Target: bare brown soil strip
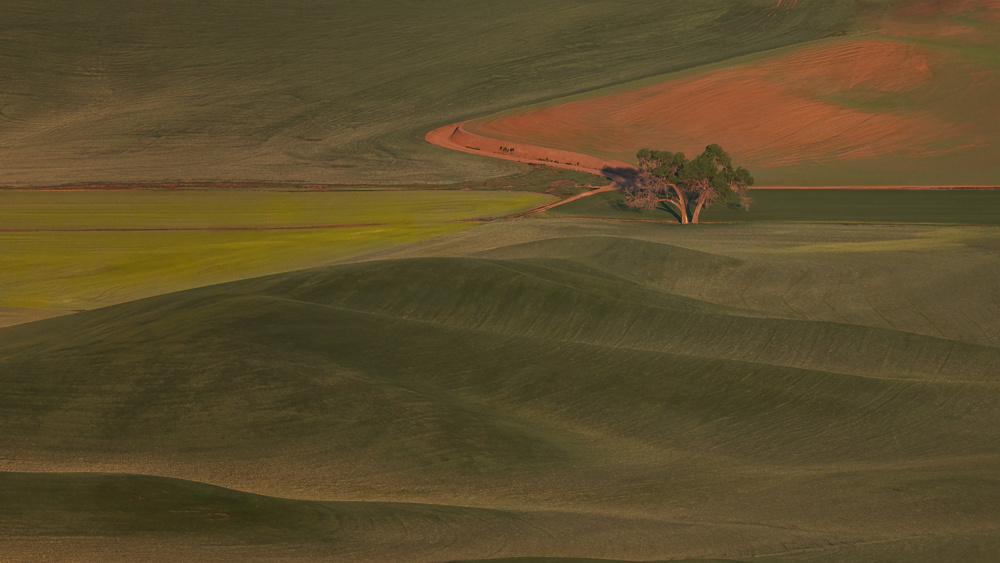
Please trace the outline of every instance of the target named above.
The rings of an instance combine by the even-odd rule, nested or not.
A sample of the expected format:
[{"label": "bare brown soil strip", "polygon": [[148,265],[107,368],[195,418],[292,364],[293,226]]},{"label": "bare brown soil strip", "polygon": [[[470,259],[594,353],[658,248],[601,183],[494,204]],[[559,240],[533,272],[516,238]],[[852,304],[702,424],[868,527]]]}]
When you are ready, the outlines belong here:
[{"label": "bare brown soil strip", "polygon": [[[620,179],[607,170],[617,168],[634,169],[633,165],[620,161],[608,160],[580,153],[490,138],[465,130],[466,121],[435,129],[424,137],[428,142],[450,149],[468,153],[532,164],[540,164],[604,175],[614,180]],[[1000,189],[1000,186],[974,186],[962,185],[940,186],[875,185],[865,186],[755,186],[754,189],[807,190],[969,190]],[[541,212],[577,199],[617,188],[613,184],[530,210],[520,216]]]},{"label": "bare brown soil strip", "polygon": [[531,164],[542,164],[560,168],[582,171],[607,176],[606,169],[623,168],[634,168],[634,166],[622,161],[608,160],[581,153],[495,139],[468,132],[463,126],[469,121],[463,121],[433,130],[425,135],[425,140],[433,144],[453,150]]},{"label": "bare brown soil strip", "polygon": [[170,231],[255,231],[278,230],[307,230],[361,227],[383,226],[389,223],[357,223],[351,224],[304,225],[300,226],[260,226],[256,227],[246,226],[220,227],[191,227],[187,228],[181,227],[147,228],[80,228],[34,229],[0,229],[1,233],[38,232],[147,232]]},{"label": "bare brown soil strip", "polygon": [[440,127],[425,134],[425,140],[433,144],[457,151],[531,164],[542,164],[555,167],[592,173],[608,177],[612,182],[605,186],[531,209],[519,215],[524,216],[545,211],[557,206],[598,193],[610,191],[618,188],[617,182],[622,178],[613,172],[614,169],[635,169],[633,165],[622,161],[608,160],[581,153],[495,139],[468,132],[463,126],[467,121]]}]

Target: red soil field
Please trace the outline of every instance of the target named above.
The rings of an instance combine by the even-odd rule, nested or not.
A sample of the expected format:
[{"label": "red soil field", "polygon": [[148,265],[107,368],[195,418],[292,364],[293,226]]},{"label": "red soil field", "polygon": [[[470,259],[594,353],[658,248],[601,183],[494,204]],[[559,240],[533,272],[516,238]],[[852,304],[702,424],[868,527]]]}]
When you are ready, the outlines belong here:
[{"label": "red soil field", "polygon": [[425,140],[433,144],[454,150],[520,162],[549,165],[555,167],[582,171],[600,175],[605,168],[633,167],[622,161],[605,159],[586,154],[537,146],[519,142],[505,141],[472,133],[465,129],[466,122],[449,125],[433,130],[425,135]]},{"label": "red soil field", "polygon": [[[882,15],[878,35],[830,40],[769,56],[647,85],[619,86],[607,94],[546,103],[452,125],[430,133],[426,139],[442,146],[494,157],[595,171],[613,161],[615,167],[634,160],[636,149],[647,147],[697,154],[712,142],[722,145],[741,164],[753,170],[760,183],[775,186],[995,187],[1000,179],[1000,67],[1000,0],[916,0],[897,4]],[[796,10],[797,0],[777,0],[774,12]]]},{"label": "red soil field", "polygon": [[518,140],[544,146],[569,146],[589,152],[624,157],[642,146],[667,147],[694,155],[711,142],[718,142],[740,160],[761,168],[868,158],[888,154],[901,154],[913,157],[932,156],[977,143],[957,127],[932,115],[903,115],[871,112],[844,106],[824,98],[849,90],[882,93],[909,93],[931,82],[935,53],[929,49],[911,44],[877,40],[851,40],[811,47],[798,52],[758,63],[712,71],[631,91],[534,110],[474,123],[473,131],[492,137]]}]

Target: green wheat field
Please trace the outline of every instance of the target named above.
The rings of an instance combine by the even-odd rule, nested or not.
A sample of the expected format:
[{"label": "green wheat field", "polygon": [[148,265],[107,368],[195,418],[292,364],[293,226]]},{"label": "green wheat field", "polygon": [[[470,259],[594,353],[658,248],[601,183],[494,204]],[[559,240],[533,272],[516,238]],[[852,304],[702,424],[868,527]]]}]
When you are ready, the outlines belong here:
[{"label": "green wheat field", "polygon": [[[938,10],[951,28],[917,28],[918,33],[992,30],[995,1],[777,0],[475,2],[459,1],[164,0],[140,4],[118,0],[12,0],[0,15],[0,561],[305,561],[463,563],[878,563],[995,562],[1000,558],[1000,190],[916,190],[752,189],[749,211],[714,205],[697,225],[679,225],[666,210],[630,211],[618,191],[603,191],[538,213],[531,210],[609,183],[603,177],[453,152],[423,141],[432,128],[677,72],[768,56],[773,49],[876,35],[887,9]],[[962,51],[988,66],[999,60],[993,43]],[[806,163],[798,171],[815,182],[826,169]],[[992,178],[987,161],[975,173]]]}]

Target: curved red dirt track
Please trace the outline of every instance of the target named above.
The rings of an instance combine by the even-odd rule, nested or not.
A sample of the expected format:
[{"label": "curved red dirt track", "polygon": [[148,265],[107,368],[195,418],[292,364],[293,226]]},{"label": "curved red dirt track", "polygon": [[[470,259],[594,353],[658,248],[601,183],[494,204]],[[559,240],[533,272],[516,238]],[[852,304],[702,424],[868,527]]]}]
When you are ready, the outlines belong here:
[{"label": "curved red dirt track", "polygon": [[[474,154],[533,164],[539,164],[599,174],[609,177],[613,181],[609,185],[529,210],[522,215],[545,211],[559,205],[598,193],[614,190],[618,188],[616,181],[622,179],[607,170],[616,168],[635,169],[633,165],[622,161],[608,160],[585,154],[490,138],[467,131],[464,126],[468,121],[458,122],[428,132],[424,137],[428,142],[446,148]],[[951,189],[997,189],[992,186],[966,186],[962,185],[948,186],[875,185],[817,186],[768,186],[762,185],[753,188],[760,189],[809,190],[836,189],[853,190],[906,190]],[[505,151],[500,148],[514,149]]]},{"label": "curved red dirt track", "polygon": [[610,170],[617,169],[634,169],[634,166],[623,161],[607,160],[586,154],[494,139],[468,132],[462,127],[466,122],[461,122],[432,130],[425,135],[425,140],[433,144],[458,151],[532,164],[539,164],[591,173],[608,177],[612,182],[605,186],[529,210],[521,215],[543,212],[557,206],[598,193],[614,190],[618,188],[617,182],[623,178]]},{"label": "curved red dirt track", "polygon": [[459,123],[448,125],[431,131],[425,135],[425,140],[433,144],[454,150],[524,163],[539,164],[591,173],[615,178],[608,174],[607,169],[619,168],[632,169],[633,165],[617,160],[608,160],[581,153],[532,145],[524,143],[503,141],[468,132],[464,127],[468,120]]}]

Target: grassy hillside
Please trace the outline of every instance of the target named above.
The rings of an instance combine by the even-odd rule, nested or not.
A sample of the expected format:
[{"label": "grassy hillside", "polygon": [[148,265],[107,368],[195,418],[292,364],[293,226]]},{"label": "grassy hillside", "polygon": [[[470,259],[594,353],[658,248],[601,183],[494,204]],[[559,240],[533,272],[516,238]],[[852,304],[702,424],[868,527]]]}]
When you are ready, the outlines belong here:
[{"label": "grassy hillside", "polygon": [[[459,507],[366,502],[318,502],[267,497],[189,481],[137,475],[0,473],[0,532],[4,540],[4,561],[27,561],[71,557],[74,561],[133,560],[151,561],[260,559],[271,560],[307,559],[314,560],[384,560],[385,555],[406,559],[406,553],[419,549],[429,535],[467,533],[478,528],[481,552],[498,542],[489,535],[497,533],[542,536],[533,526],[545,515]],[[107,550],[104,554],[93,549],[96,544]],[[100,544],[92,539],[100,533]]]},{"label": "grassy hillside", "polygon": [[[637,149],[644,146],[696,154],[709,144],[718,142],[755,173],[761,185],[822,186],[855,185],[995,185],[1000,183],[1000,113],[994,100],[1000,99],[1000,10],[995,2],[929,1],[911,0],[889,6],[874,33],[832,39],[671,74],[478,119],[468,126],[469,131],[496,138],[632,161]],[[808,8],[802,3],[785,3],[791,13]]]},{"label": "grassy hillside", "polygon": [[[24,530],[17,546],[38,549],[41,534],[84,555],[104,553],[121,543],[104,530],[149,526],[170,546],[259,544],[288,556],[323,555],[361,561],[440,561],[511,557],[591,557],[622,560],[703,559],[746,560],[769,553],[781,561],[935,561],[934,554],[959,553],[967,561],[988,561],[1000,532],[998,344],[997,243],[992,229],[818,225],[705,225],[698,228],[553,220],[497,223],[386,254],[385,259],[307,270],[187,291],[0,330],[0,468],[7,471],[140,473],[203,482],[257,494],[327,503],[413,503],[404,505],[339,505],[324,509],[299,501],[259,500],[200,485],[171,483],[197,497],[184,507],[200,523],[207,512],[248,511],[248,531],[222,527],[218,536],[170,511],[101,516],[91,528],[70,524],[83,501],[51,502],[56,527]],[[18,483],[12,491],[35,487],[85,500],[99,482],[117,492],[102,507],[126,502],[137,481],[69,476],[62,485]],[[154,541],[131,531],[124,540],[134,551]]]},{"label": "grassy hillside", "polygon": [[5,87],[0,105],[1,186],[96,182],[187,180],[271,180],[337,183],[458,181],[510,173],[515,165],[450,153],[423,143],[424,132],[445,123],[642,77],[826,36],[867,25],[866,12],[881,5],[853,0],[802,0],[793,12],[775,11],[773,0],[730,0],[643,2],[557,0],[548,2],[395,1],[389,6],[371,2],[287,0],[169,0],[139,7],[125,0],[7,1],[0,27],[0,73]]},{"label": "grassy hillside", "polygon": [[455,191],[344,191],[340,192],[228,191],[0,191],[0,326],[106,305],[197,286],[332,263],[339,260],[470,228],[469,219],[504,215],[546,203],[552,199],[541,194]]}]

